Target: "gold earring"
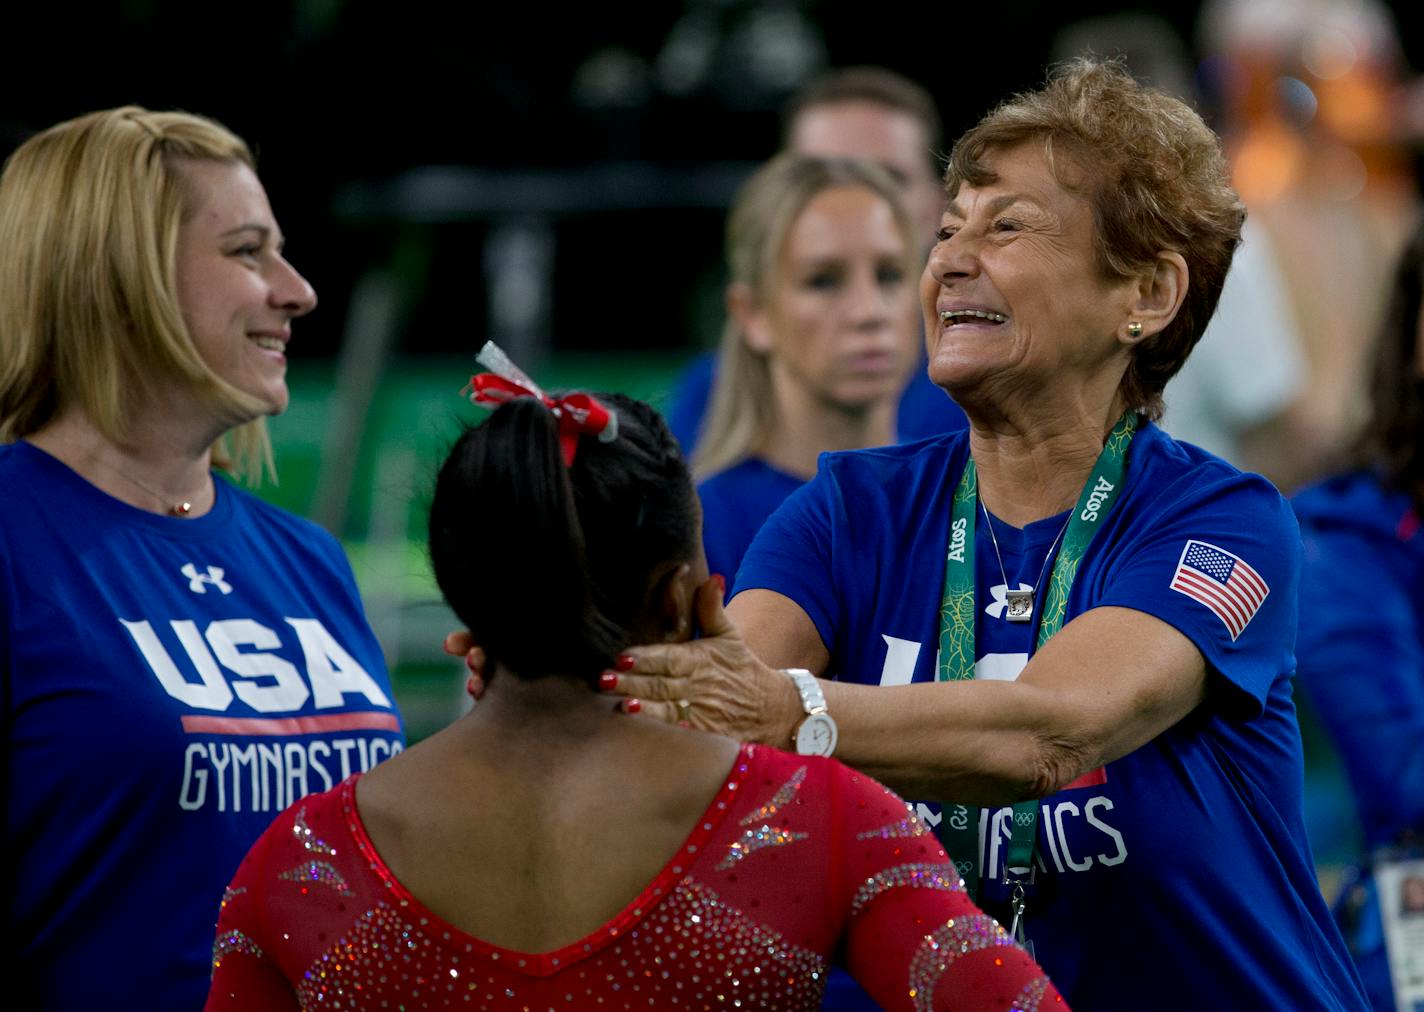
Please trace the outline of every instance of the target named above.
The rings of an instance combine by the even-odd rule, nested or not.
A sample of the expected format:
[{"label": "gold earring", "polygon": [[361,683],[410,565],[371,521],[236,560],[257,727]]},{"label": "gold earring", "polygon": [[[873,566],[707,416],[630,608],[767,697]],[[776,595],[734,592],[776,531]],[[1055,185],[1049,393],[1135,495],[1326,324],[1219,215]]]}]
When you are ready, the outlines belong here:
[{"label": "gold earring", "polygon": [[1141,322],[1135,321],[1129,321],[1126,328],[1129,337],[1133,338],[1137,338],[1141,336],[1143,332],[1143,326]]}]

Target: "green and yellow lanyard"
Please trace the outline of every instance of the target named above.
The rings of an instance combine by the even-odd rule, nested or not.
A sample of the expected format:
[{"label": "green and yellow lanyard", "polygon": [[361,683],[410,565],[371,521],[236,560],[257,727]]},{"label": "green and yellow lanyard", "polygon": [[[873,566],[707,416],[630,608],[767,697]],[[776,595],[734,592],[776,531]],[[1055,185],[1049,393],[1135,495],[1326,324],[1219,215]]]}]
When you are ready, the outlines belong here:
[{"label": "green and yellow lanyard", "polygon": [[[1129,447],[1139,421],[1136,412],[1127,411],[1112,430],[1070,516],[1042,605],[1036,608],[1039,623],[1035,651],[1062,627],[1070,588],[1093,536],[1103,523],[1122,489]],[[976,617],[974,547],[978,505],[976,465],[969,458],[954,496],[941,611],[937,679],[942,682],[974,679]],[[1017,941],[1024,943],[1023,914],[1025,905],[1023,881],[1032,874],[1039,802],[1032,800],[1013,805],[1012,834],[1006,862],[1007,875],[1014,875],[1012,931]],[[945,803],[938,835],[951,856],[972,897],[977,897],[980,881],[978,811],[968,806]]]}]

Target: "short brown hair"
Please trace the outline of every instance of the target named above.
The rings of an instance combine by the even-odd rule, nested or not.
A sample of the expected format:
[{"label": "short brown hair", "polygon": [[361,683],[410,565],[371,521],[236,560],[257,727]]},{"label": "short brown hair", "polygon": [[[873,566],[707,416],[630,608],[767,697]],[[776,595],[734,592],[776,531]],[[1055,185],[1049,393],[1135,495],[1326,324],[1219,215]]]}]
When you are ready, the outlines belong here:
[{"label": "short brown hair", "polygon": [[[1187,359],[1215,310],[1244,223],[1245,208],[1230,184],[1229,169],[1218,139],[1197,113],[1177,98],[1139,84],[1121,63],[1079,59],[1054,66],[1043,88],[1010,97],[955,143],[944,179],[951,198],[963,183],[981,187],[995,178],[984,159],[987,152],[1039,139],[1049,165],[1061,185],[1084,194],[1093,207],[1098,266],[1107,278],[1129,278],[1151,267],[1162,250],[1179,252],[1188,266],[1188,289],[1177,317],[1162,331],[1138,344],[1120,388],[1129,406],[1154,419],[1162,416],[1162,389]],[[1077,171],[1066,177],[1055,156],[1068,160]]]},{"label": "short brown hair", "polygon": [[[782,116],[782,148],[788,147],[795,123],[803,113],[812,108],[848,102],[867,102],[906,114],[918,122],[924,130],[927,157],[934,159],[942,149],[944,141],[944,129],[936,104],[928,91],[919,84],[896,72],[878,66],[855,66],[830,71],[813,80],[793,95],[784,108]],[[936,162],[934,172],[940,171]]]},{"label": "short brown hair", "polygon": [[[214,120],[181,112],[159,112],[128,106],[88,114],[52,127],[27,140],[9,157],[0,176],[0,247],[5,250],[5,269],[0,272],[0,442],[10,442],[39,430],[65,409],[77,406],[108,438],[123,441],[131,406],[153,374],[184,379],[219,409],[242,418],[261,413],[259,402],[223,380],[203,360],[192,341],[176,297],[176,249],[180,221],[192,210],[190,189],[181,164],[194,159],[255,166],[248,145]],[[270,444],[261,417],[233,429],[214,449],[214,463],[254,475],[271,468]]]}]

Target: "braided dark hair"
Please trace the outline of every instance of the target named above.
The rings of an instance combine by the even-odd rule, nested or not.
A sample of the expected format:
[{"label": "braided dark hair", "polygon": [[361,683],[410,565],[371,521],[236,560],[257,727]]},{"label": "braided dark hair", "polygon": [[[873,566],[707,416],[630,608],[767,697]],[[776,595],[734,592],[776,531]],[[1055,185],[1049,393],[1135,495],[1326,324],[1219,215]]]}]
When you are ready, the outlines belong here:
[{"label": "braided dark hair", "polygon": [[496,409],[483,424],[470,427],[459,438],[439,471],[430,514],[429,548],[436,579],[448,603],[489,657],[524,679],[570,674],[593,682],[629,644],[629,628],[645,616],[649,578],[660,563],[689,561],[697,552],[696,494],[676,442],[661,417],[649,405],[615,393],[594,395],[618,416],[618,438],[608,443],[581,436],[574,465],[565,468],[551,411],[533,399],[514,400]]}]

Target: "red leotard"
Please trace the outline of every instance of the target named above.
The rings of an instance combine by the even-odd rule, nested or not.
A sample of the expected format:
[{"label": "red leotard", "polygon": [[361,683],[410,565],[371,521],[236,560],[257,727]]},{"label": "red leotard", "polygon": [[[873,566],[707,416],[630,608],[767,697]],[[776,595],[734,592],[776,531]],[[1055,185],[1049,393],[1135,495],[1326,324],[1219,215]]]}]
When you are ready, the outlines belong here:
[{"label": "red leotard", "polygon": [[492,946],[446,923],[403,888],[373,849],[354,804],[356,776],[326,793],[305,798],[283,813],[251,850],[225,895],[214,951],[214,976],[207,1009],[560,1009],[817,1009],[831,960],[836,957],[886,1009],[1033,1010],[1067,1008],[1031,958],[971,902],[940,845],[895,793],[832,760],[800,757],[766,747],[744,746],[726,781],[677,853],[619,915],[591,935],[555,951],[533,954]]}]

